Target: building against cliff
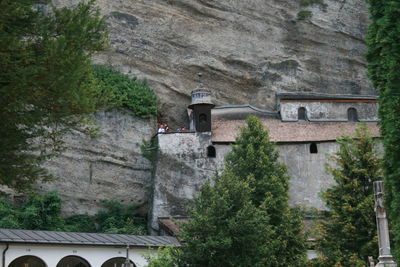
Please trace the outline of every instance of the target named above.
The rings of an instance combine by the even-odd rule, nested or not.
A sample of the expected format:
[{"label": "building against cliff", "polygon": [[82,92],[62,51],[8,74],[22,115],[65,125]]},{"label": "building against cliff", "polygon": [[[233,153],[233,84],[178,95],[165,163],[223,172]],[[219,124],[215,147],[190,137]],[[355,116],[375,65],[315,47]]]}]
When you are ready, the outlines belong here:
[{"label": "building against cliff", "polygon": [[173,234],[175,230],[172,218],[186,218],[186,212],[185,205],[196,196],[202,185],[223,169],[225,155],[229,152],[241,127],[245,125],[245,119],[250,115],[258,116],[269,133],[271,140],[276,143],[280,153],[280,160],[288,166],[288,173],[290,177],[290,204],[320,210],[327,209],[319,196],[320,192],[328,188],[334,181],[325,171],[325,166],[328,162],[327,155],[334,153],[340,149],[335,139],[343,135],[352,135],[357,126],[357,121],[366,123],[373,137],[379,137],[377,110],[378,106],[376,96],[366,95],[340,95],[293,93],[283,93],[277,94],[276,111],[261,110],[250,105],[238,105],[217,107],[213,108],[210,91],[200,88],[192,91],[192,102],[189,106],[189,112],[191,131],[170,133],[158,135],[159,143],[158,159],[154,177],[150,219],[152,234]]}]

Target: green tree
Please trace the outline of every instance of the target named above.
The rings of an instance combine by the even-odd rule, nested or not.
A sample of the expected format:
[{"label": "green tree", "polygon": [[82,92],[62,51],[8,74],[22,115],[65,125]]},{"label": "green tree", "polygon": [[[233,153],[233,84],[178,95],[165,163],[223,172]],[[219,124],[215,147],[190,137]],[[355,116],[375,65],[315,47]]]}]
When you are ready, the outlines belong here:
[{"label": "green tree", "polygon": [[139,205],[135,204],[127,205],[121,205],[117,200],[109,200],[103,201],[105,208],[93,216],[83,215],[75,215],[65,218],[61,216],[61,206],[62,201],[57,192],[50,192],[42,195],[36,194],[31,195],[26,201],[19,205],[13,205],[8,201],[4,199],[0,199],[0,228],[6,228],[40,230],[54,230],[63,231],[86,232],[114,233],[125,234],[146,234],[146,220],[137,214]]},{"label": "green tree", "polygon": [[275,242],[269,222],[269,217],[264,208],[257,207],[251,202],[252,190],[247,182],[239,179],[227,169],[215,182],[214,186],[207,184],[202,187],[199,197],[194,202],[194,204],[190,211],[191,220],[183,225],[181,238],[185,241],[180,256],[180,266],[197,266],[201,267],[214,266],[241,266],[245,267],[268,266],[272,266],[273,261],[269,256],[270,249]]},{"label": "green tree", "polygon": [[252,201],[258,206],[265,202],[269,203],[266,207],[270,219],[270,223],[274,228],[275,234],[274,239],[277,240],[275,266],[279,266],[283,262],[289,266],[300,266],[303,264],[305,248],[305,238],[301,231],[303,231],[302,214],[297,208],[290,208],[288,204],[289,196],[289,179],[286,166],[278,161],[279,153],[276,148],[275,144],[270,141],[267,130],[265,131],[259,119],[254,116],[250,116],[247,120],[247,128],[242,128],[231,153],[227,154],[225,168],[231,171],[237,177],[248,182],[253,191],[252,196]]},{"label": "green tree", "polygon": [[381,179],[381,161],[376,150],[376,144],[369,134],[366,125],[363,125],[356,130],[355,138],[343,137],[337,140],[339,145],[339,151],[330,157],[334,164],[327,166],[327,170],[333,177],[336,183],[324,192],[323,191],[322,196],[330,210],[326,212],[324,220],[319,225],[321,237],[317,242],[318,248],[327,259],[331,266],[366,266],[368,256],[374,256],[376,259],[378,252],[376,222],[374,208],[374,201],[373,182]]},{"label": "green tree", "polygon": [[64,225],[64,219],[60,216],[61,212],[61,200],[56,192],[50,192],[43,195],[33,195],[20,205],[12,205],[5,199],[0,200],[0,213],[1,217],[0,222],[0,227],[5,228],[40,230],[61,230]]},{"label": "green tree", "polygon": [[271,142],[259,119],[254,116],[247,118],[247,127],[242,129],[240,135],[237,139],[232,151],[226,158],[225,168],[221,176],[216,179],[214,188],[208,184],[203,187],[199,196],[190,210],[191,221],[183,226],[182,237],[185,242],[181,256],[184,266],[305,266],[305,238],[303,234],[302,214],[296,209],[288,207],[288,177],[284,166],[278,162],[278,153],[275,147]]},{"label": "green tree", "polygon": [[400,260],[400,164],[397,164],[400,160],[400,94],[399,90],[400,86],[400,20],[400,2],[396,0],[388,0],[384,1],[376,0],[366,0],[370,5],[370,14],[371,22],[367,36],[368,51],[367,55],[368,65],[368,74],[374,86],[379,92],[379,111],[381,131],[383,136],[385,151],[383,162],[383,167],[385,179],[386,197],[385,201],[387,205],[391,227],[393,231],[394,250],[393,251],[395,256]]},{"label": "green tree", "polygon": [[178,267],[177,263],[176,258],[179,253],[179,248],[171,247],[168,247],[164,248],[159,248],[157,252],[157,256],[153,256],[149,254],[145,256],[147,260],[150,263],[145,267]]},{"label": "green tree", "polygon": [[66,8],[58,9],[42,4],[47,1],[23,0],[2,0],[0,4],[0,163],[0,183],[19,190],[29,187],[35,180],[49,178],[48,174],[40,167],[40,162],[60,147],[61,137],[65,132],[78,125],[84,121],[82,115],[95,111],[98,96],[91,72],[91,55],[105,48],[106,38],[106,26],[98,10],[94,6],[94,2],[82,3],[71,9]]}]

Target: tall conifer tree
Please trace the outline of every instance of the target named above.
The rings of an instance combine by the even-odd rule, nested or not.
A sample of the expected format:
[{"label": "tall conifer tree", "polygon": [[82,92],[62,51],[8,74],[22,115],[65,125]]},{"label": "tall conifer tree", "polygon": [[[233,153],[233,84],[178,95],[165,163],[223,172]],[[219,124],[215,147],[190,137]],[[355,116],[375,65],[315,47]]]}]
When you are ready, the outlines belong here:
[{"label": "tall conifer tree", "polygon": [[192,220],[183,226],[183,232],[182,236],[185,242],[181,256],[183,266],[293,266],[305,266],[305,239],[303,233],[302,215],[299,211],[288,206],[288,200],[289,178],[286,173],[286,167],[278,162],[278,153],[274,145],[270,140],[259,119],[254,116],[247,118],[247,127],[241,129],[240,135],[237,139],[232,151],[226,158],[226,165],[221,177],[216,179],[215,186],[205,185],[190,212]]},{"label": "tall conifer tree", "polygon": [[394,250],[393,251],[397,259],[400,259],[400,155],[400,48],[400,1],[396,0],[366,0],[370,5],[370,17],[372,22],[368,30],[367,41],[369,48],[367,55],[368,65],[368,74],[379,94],[379,112],[381,129],[383,136],[385,151],[383,164],[385,180],[386,198],[385,200],[389,213],[390,224],[393,231]]},{"label": "tall conifer tree", "polygon": [[327,170],[333,177],[336,183],[322,194],[328,208],[327,215],[320,224],[321,236],[317,243],[319,249],[326,258],[325,266],[343,266],[347,267],[356,266],[366,266],[368,256],[372,256],[376,259],[378,254],[376,222],[374,207],[374,201],[373,182],[381,179],[381,161],[375,148],[376,145],[374,141],[369,135],[365,125],[357,129],[355,138],[343,137],[337,140],[340,147],[338,152],[331,156],[333,165],[327,166]]}]

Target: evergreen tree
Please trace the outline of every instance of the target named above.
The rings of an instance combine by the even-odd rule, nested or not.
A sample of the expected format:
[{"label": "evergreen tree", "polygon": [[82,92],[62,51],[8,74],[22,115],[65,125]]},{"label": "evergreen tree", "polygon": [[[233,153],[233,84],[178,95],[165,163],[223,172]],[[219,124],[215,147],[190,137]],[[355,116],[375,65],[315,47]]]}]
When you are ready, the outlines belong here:
[{"label": "evergreen tree", "polygon": [[400,260],[400,164],[398,164],[400,160],[400,94],[399,90],[400,86],[400,9],[400,2],[397,0],[367,0],[370,5],[370,17],[372,22],[370,26],[367,37],[367,41],[369,48],[367,55],[368,65],[368,74],[379,94],[379,111],[381,131],[383,136],[385,151],[383,162],[386,195],[385,200],[388,210],[391,227],[393,231],[394,250],[393,251],[395,256]]},{"label": "evergreen tree", "polygon": [[247,120],[247,127],[242,129],[240,135],[237,139],[232,152],[226,157],[226,166],[221,176],[215,182],[215,186],[205,185],[190,212],[192,220],[183,226],[183,231],[182,235],[185,245],[182,249],[183,266],[304,266],[305,254],[305,239],[303,233],[302,215],[298,210],[288,207],[288,178],[285,167],[277,161],[279,156],[275,147],[270,141],[267,132],[263,130],[260,120],[254,116],[250,116]]},{"label": "evergreen tree", "polygon": [[273,231],[269,223],[269,217],[264,208],[257,207],[252,203],[251,198],[253,193],[248,183],[240,179],[227,170],[215,182],[214,186],[207,184],[202,187],[199,197],[194,202],[194,204],[190,211],[191,220],[183,225],[181,238],[185,241],[180,254],[180,266],[196,266],[200,267],[235,266],[249,267],[266,266],[274,266],[270,254],[276,241],[273,238]]},{"label": "evergreen tree", "polygon": [[276,251],[272,257],[275,257],[275,266],[302,266],[305,249],[305,236],[302,234],[303,226],[302,220],[303,216],[297,208],[290,208],[288,204],[289,196],[289,179],[286,166],[278,161],[279,154],[274,143],[269,140],[268,132],[264,130],[260,120],[254,116],[250,116],[247,120],[247,128],[242,128],[231,153],[227,154],[225,168],[241,179],[247,181],[253,191],[251,199],[258,206],[266,201],[266,211],[270,218],[270,223],[273,227],[275,234],[274,238],[277,242],[275,247]]},{"label": "evergreen tree", "polygon": [[64,8],[56,9],[44,4],[47,1],[25,0],[1,0],[0,5],[0,165],[0,183],[19,190],[29,187],[37,178],[50,178],[40,166],[40,162],[51,154],[49,148],[59,149],[62,134],[81,123],[83,118],[81,115],[93,112],[96,107],[96,88],[91,75],[91,56],[104,48],[106,40],[106,26],[98,11],[94,6],[94,2],[82,3],[71,9]]},{"label": "evergreen tree", "polygon": [[364,125],[357,129],[355,138],[343,137],[337,140],[340,147],[338,152],[331,156],[334,165],[327,166],[327,170],[333,177],[336,183],[322,194],[328,208],[325,219],[320,223],[321,237],[318,241],[318,248],[327,259],[329,266],[366,266],[368,256],[373,256],[377,258],[378,251],[377,240],[376,220],[374,209],[374,201],[373,182],[382,179],[381,175],[380,160],[375,149],[375,142],[368,134],[367,127]]}]

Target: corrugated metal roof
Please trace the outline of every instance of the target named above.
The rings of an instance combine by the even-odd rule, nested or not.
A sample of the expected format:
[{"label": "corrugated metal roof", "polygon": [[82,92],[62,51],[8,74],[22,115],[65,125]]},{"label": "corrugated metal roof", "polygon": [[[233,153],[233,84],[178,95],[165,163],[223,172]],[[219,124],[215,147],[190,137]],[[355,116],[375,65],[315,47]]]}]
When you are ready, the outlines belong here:
[{"label": "corrugated metal roof", "polygon": [[0,243],[18,243],[41,244],[51,244],[74,245],[108,246],[125,246],[128,244],[133,247],[146,247],[173,246],[179,246],[179,242],[176,238],[168,236],[142,236],[118,234],[87,233],[66,232],[54,231],[25,230],[13,229],[0,229]]},{"label": "corrugated metal roof", "polygon": [[[275,119],[261,119],[264,128],[268,130],[271,141],[281,143],[304,142],[333,141],[344,135],[351,136],[353,135],[357,127],[357,123],[345,122],[285,122]],[[240,131],[240,128],[246,125],[246,120],[235,120],[223,121],[213,120],[212,125],[212,142],[234,142]],[[372,137],[380,137],[379,127],[376,122],[368,122],[366,124],[370,131]]]}]

